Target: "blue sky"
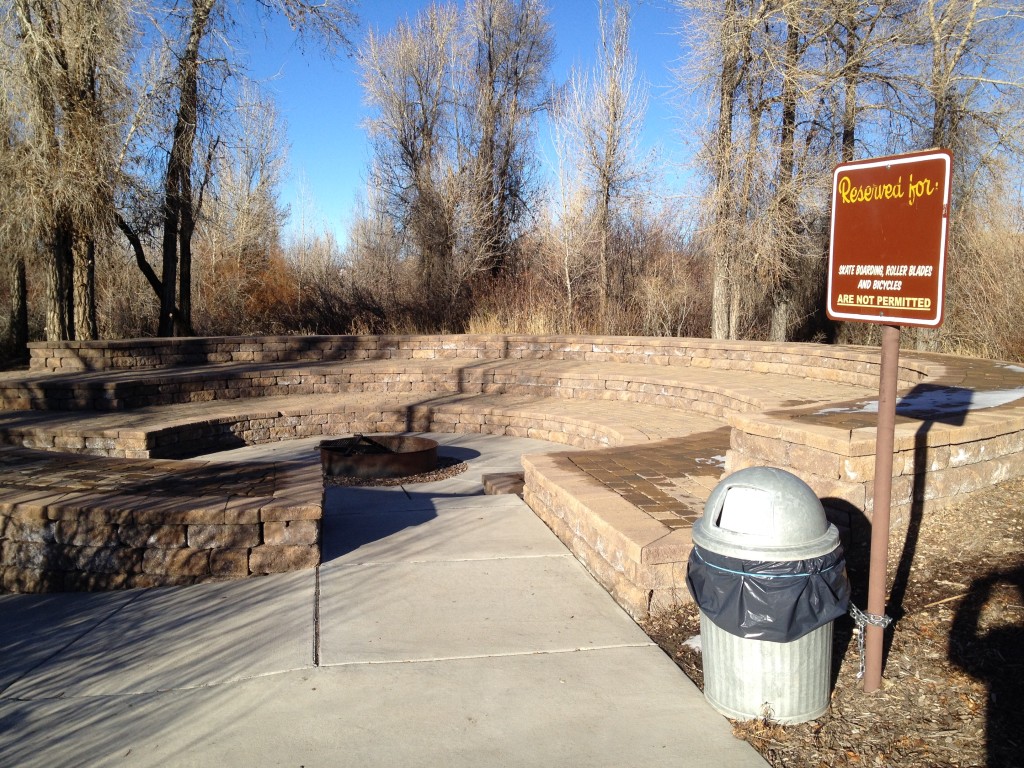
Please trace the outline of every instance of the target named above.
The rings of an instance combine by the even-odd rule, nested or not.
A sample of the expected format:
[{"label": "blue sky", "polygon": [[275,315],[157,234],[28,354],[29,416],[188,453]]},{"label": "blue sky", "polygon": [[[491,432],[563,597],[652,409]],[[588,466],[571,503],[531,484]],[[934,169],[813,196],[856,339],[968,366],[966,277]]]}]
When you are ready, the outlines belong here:
[{"label": "blue sky", "polygon": [[[264,34],[253,35],[248,53],[251,75],[273,94],[287,126],[290,174],[282,189],[282,202],[291,208],[290,232],[297,230],[302,196],[313,201],[305,206],[307,221],[334,231],[343,243],[354,202],[360,197],[370,156],[361,122],[367,114],[355,61],[351,57],[328,61],[314,51],[303,54],[295,43],[295,37],[284,22],[276,19]],[[667,0],[634,0],[631,40],[639,71],[650,87],[649,104],[643,141],[646,150],[659,147],[664,161],[659,164],[669,192],[676,191],[685,175],[680,167],[690,151],[682,126],[678,95],[672,71],[681,56],[680,11]],[[572,64],[591,66],[597,46],[597,0],[549,0],[550,18],[554,29],[557,56],[551,73],[557,82],[564,81]],[[359,45],[369,26],[386,33],[401,18],[412,16],[428,3],[408,0],[363,0],[358,7],[361,25],[352,38]]]}]

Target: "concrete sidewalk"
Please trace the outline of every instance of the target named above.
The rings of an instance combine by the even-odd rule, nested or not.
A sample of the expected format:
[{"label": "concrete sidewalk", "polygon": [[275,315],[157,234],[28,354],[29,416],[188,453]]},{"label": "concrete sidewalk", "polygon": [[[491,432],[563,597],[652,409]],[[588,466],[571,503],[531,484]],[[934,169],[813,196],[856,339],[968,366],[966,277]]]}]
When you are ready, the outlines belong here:
[{"label": "concrete sidewalk", "polygon": [[[766,766],[752,747],[732,737],[729,723],[708,706],[697,689],[591,577],[518,496],[482,496],[481,475],[518,470],[521,453],[552,450],[552,445],[533,440],[466,435],[438,435],[441,455],[468,461],[468,471],[446,481],[404,487],[329,489],[325,508],[323,565],[318,569],[234,582],[99,594],[0,596],[0,761],[5,766],[468,766]],[[264,445],[207,457],[317,461],[316,439]]]}]

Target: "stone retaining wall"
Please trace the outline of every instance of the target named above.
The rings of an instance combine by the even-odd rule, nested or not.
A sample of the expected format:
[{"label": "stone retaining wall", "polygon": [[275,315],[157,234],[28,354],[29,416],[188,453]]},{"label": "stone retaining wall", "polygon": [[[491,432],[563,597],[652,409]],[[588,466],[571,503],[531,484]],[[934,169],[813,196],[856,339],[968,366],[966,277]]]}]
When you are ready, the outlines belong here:
[{"label": "stone retaining wall", "polygon": [[101,430],[94,434],[84,428],[73,433],[67,428],[48,429],[44,427],[7,428],[0,432],[0,443],[43,451],[68,452],[90,456],[133,459],[163,458],[186,458],[197,454],[304,437],[334,437],[359,433],[380,433],[413,431],[451,433],[477,433],[539,439],[585,449],[621,444],[623,432],[629,432],[629,424],[615,425],[616,419],[592,421],[550,408],[524,406],[506,409],[468,404],[449,403],[436,406],[420,406],[399,401],[372,404],[358,403],[323,403],[318,406],[279,412],[240,409],[235,415],[207,419],[191,417],[178,424],[147,429]]},{"label": "stone retaining wall", "polygon": [[[216,363],[320,362],[346,360],[463,360],[534,359],[640,363],[777,373],[866,386],[878,384],[879,355],[863,348],[813,344],[779,344],[680,338],[504,335],[457,335],[413,336],[383,335],[373,336],[253,337],[217,337],[186,339],[143,339],[84,342],[30,343],[31,372],[69,372],[158,368]],[[933,373],[922,361],[900,361],[899,386],[912,386]]]},{"label": "stone retaining wall", "polygon": [[[189,472],[202,471],[204,462],[148,462],[139,471],[155,478],[180,476],[180,493],[153,497],[142,493],[87,491],[58,492],[41,489],[6,490],[0,502],[0,592],[80,591],[178,585],[315,567],[320,561],[320,530],[322,511],[322,483],[319,471],[292,471],[276,478],[277,492],[266,497],[189,495]],[[131,473],[131,467],[92,458],[92,473],[102,487],[105,474],[114,482]]]},{"label": "stone retaining wall", "polygon": [[[1004,481],[1024,476],[1024,414],[1005,413],[973,415],[973,423],[955,427],[937,422],[898,423],[895,433],[891,511],[894,532],[905,531],[913,512],[935,511],[972,493]],[[786,468],[803,478],[834,511],[871,519],[874,509],[875,426],[834,427],[819,423],[810,428],[795,424],[792,417],[782,418],[769,415],[742,415],[731,418],[730,449],[726,456],[726,474],[750,466],[777,466]]]},{"label": "stone retaining wall", "polygon": [[114,379],[96,378],[73,380],[62,378],[0,383],[0,410],[61,410],[118,411],[165,405],[286,396],[352,394],[421,394],[433,397],[474,394],[503,394],[572,400],[612,400],[673,407],[722,418],[732,413],[761,410],[756,394],[733,391],[727,383],[687,380],[685,369],[643,368],[644,373],[604,370],[596,363],[593,369],[570,371],[544,369],[559,365],[536,361],[487,363],[474,367],[458,367],[441,361],[401,362],[385,361],[296,364],[291,368],[242,369],[213,366],[180,372],[170,371],[153,372],[146,376]]},{"label": "stone retaining wall", "polygon": [[691,528],[670,528],[649,516],[638,513],[635,507],[609,488],[578,472],[567,457],[556,454],[523,456],[525,477],[524,500],[631,616],[639,620],[690,600],[686,585],[687,560],[692,546]]}]

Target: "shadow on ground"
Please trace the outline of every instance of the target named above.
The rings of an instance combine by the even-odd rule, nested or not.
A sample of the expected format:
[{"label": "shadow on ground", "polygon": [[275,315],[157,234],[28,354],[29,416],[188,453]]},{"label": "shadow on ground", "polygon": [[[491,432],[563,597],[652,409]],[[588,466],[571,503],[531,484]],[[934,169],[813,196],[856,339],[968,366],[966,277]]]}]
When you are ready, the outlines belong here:
[{"label": "shadow on ground", "polygon": [[[957,611],[950,631],[949,660],[987,686],[986,740],[987,764],[990,768],[998,766],[1019,766],[1024,748],[1024,661],[1020,658],[1024,645],[1024,621],[1019,610],[1024,604],[1024,567],[1008,570],[1000,570],[973,581],[966,596]],[[1003,590],[1010,592],[1007,600],[995,601],[996,593]],[[1005,606],[1016,610],[1015,615],[1006,611]]]}]

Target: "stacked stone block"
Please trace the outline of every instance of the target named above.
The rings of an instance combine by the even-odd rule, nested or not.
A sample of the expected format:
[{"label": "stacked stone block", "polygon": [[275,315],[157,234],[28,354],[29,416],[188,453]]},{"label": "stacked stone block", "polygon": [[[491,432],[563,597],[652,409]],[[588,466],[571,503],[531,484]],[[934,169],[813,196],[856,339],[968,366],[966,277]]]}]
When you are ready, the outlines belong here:
[{"label": "stacked stone block", "polygon": [[[937,511],[973,493],[1010,479],[1024,477],[1024,414],[1011,411],[998,415],[975,411],[959,426],[922,422],[897,424],[894,446],[891,510],[893,531],[904,533],[914,512]],[[776,466],[789,468],[812,487],[841,524],[856,524],[842,519],[843,513],[871,521],[874,511],[875,428],[868,425],[874,416],[857,419],[863,426],[852,425],[852,429],[819,424],[810,429],[796,427],[790,418],[768,415],[733,417],[726,467],[727,473],[751,466]]]},{"label": "stacked stone block", "polygon": [[[239,578],[317,566],[320,561],[320,525],[322,514],[322,481],[318,467],[294,469],[268,465],[259,485],[260,494],[246,493],[231,477],[233,468],[200,462],[147,462],[136,465],[97,458],[87,480],[81,478],[84,460],[68,461],[64,471],[58,459],[48,466],[24,464],[22,487],[3,485],[0,497],[0,587],[9,592],[113,589],[187,584],[226,578]],[[224,493],[197,493],[189,484],[201,472],[208,481],[222,471],[225,483]],[[18,460],[17,451],[8,450],[4,458]]]},{"label": "stacked stone block", "polygon": [[[489,335],[441,335],[429,336],[214,337],[191,339],[147,339],[30,344],[30,371],[36,373],[161,369],[223,363],[308,363],[369,360],[544,360],[634,363],[656,366],[677,366],[723,370],[737,370],[809,377],[825,381],[871,386],[877,383],[879,364],[877,353],[857,347],[805,344],[779,344],[672,338],[630,337]],[[914,361],[902,361],[899,374],[900,386],[911,386],[936,373],[942,362],[919,356]]]}]

